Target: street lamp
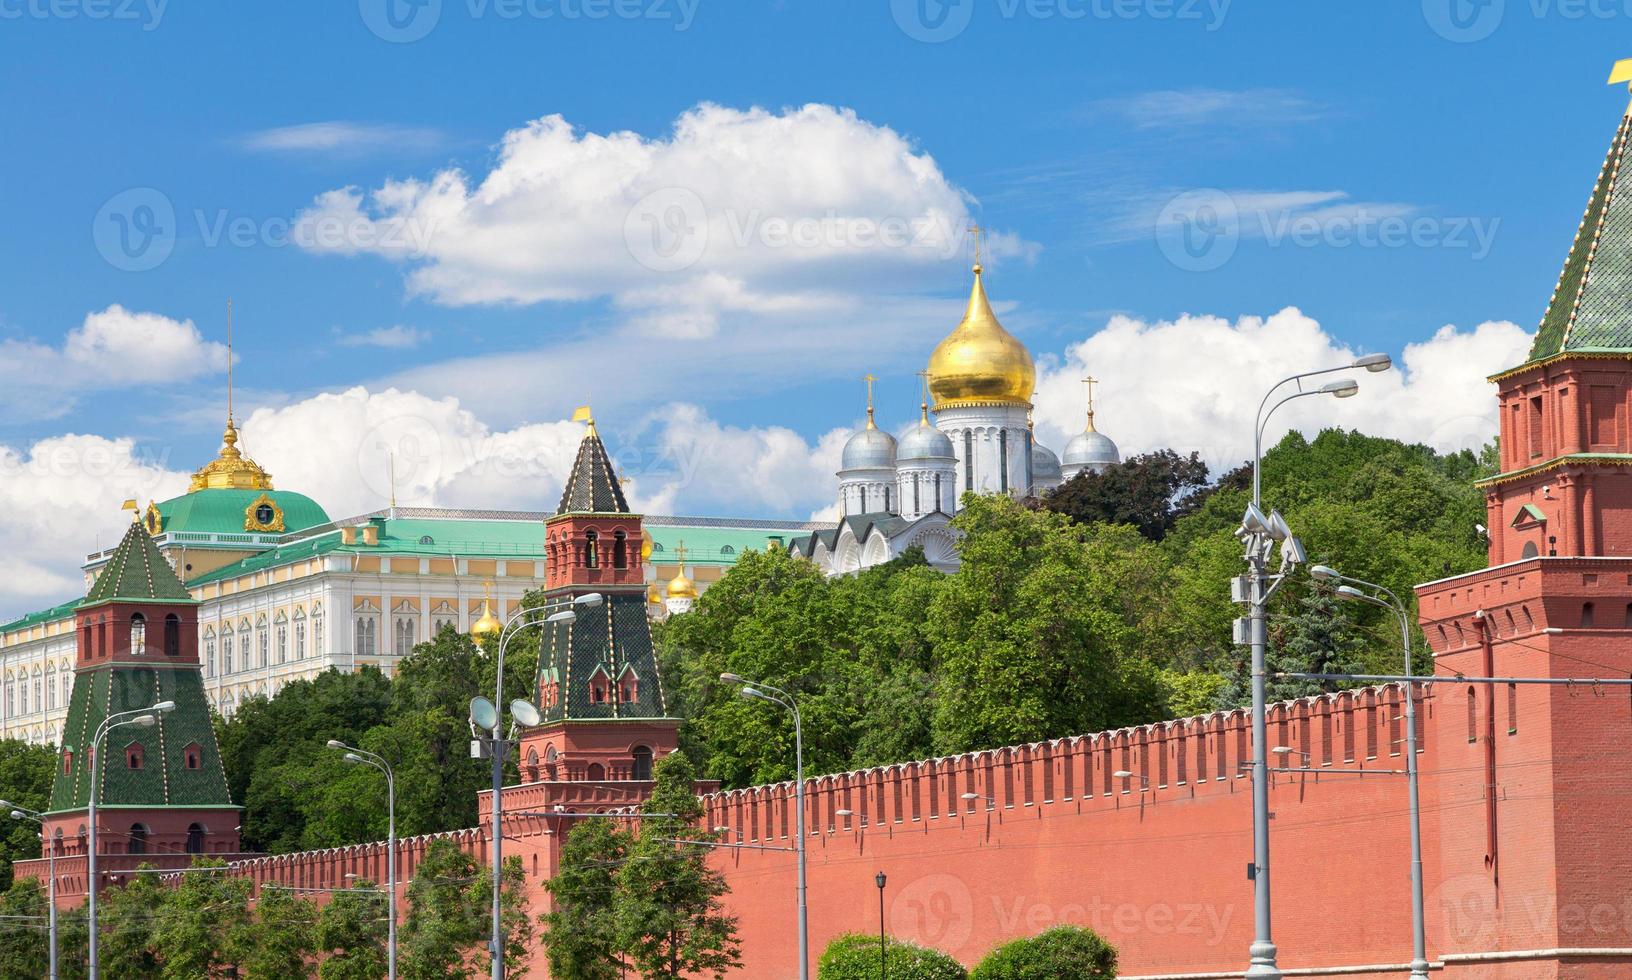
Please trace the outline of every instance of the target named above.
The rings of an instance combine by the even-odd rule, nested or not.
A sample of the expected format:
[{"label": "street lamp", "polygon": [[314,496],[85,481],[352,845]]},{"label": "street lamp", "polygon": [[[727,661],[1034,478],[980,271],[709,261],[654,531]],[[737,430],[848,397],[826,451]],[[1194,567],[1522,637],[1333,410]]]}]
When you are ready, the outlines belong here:
[{"label": "street lamp", "polygon": [[1345,583],[1337,586],[1336,593],[1344,598],[1387,609],[1394,613],[1400,625],[1405,676],[1407,680],[1404,711],[1406,726],[1406,758],[1410,822],[1412,903],[1413,921],[1413,958],[1409,977],[1413,980],[1427,980],[1429,967],[1426,955],[1425,920],[1420,825],[1420,808],[1417,748],[1414,671],[1412,665],[1412,648],[1408,614],[1404,604],[1392,591],[1382,586],[1340,574],[1328,566],[1316,565],[1310,569],[1311,576],[1320,581]]},{"label": "street lamp", "polygon": [[[1265,393],[1255,418],[1252,499],[1238,534],[1244,543],[1248,574],[1232,584],[1232,598],[1250,606],[1243,638],[1238,631],[1237,642],[1245,639],[1251,648],[1252,732],[1253,863],[1251,867],[1255,902],[1255,937],[1249,949],[1250,964],[1245,976],[1251,980],[1281,980],[1276,948],[1272,936],[1266,701],[1267,602],[1288,569],[1304,560],[1303,549],[1274,510],[1266,517],[1262,511],[1261,476],[1263,432],[1275,410],[1296,398],[1318,395],[1347,398],[1358,393],[1358,384],[1350,378],[1331,382],[1316,388],[1305,388],[1304,379],[1342,371],[1361,370],[1374,373],[1389,369],[1393,363],[1387,354],[1364,355],[1345,365],[1292,375],[1276,383]],[[1282,573],[1271,586],[1265,565],[1274,542],[1281,543]],[[1287,383],[1298,389],[1270,406],[1270,399]]]},{"label": "street lamp", "polygon": [[101,748],[103,740],[112,729],[132,725],[145,728],[156,726],[163,715],[175,709],[175,702],[166,700],[147,708],[129,710],[108,715],[95,730],[90,745],[91,782],[88,801],[89,835],[87,916],[89,931],[88,958],[88,980],[99,980],[97,905],[98,881],[98,824],[97,813],[99,780],[95,769],[100,765]]},{"label": "street lamp", "polygon": [[43,813],[25,808],[5,800],[0,800],[0,809],[10,808],[10,817],[14,820],[27,820],[40,824],[41,832],[40,836],[47,855],[49,880],[48,893],[49,973],[49,980],[58,980],[58,933],[56,900],[55,841],[47,837]]},{"label": "street lamp", "polygon": [[549,624],[573,624],[577,617],[576,608],[598,606],[604,601],[600,593],[588,593],[573,598],[569,607],[542,618],[527,619],[528,615],[541,611],[536,607],[523,607],[508,616],[500,633],[495,665],[495,699],[491,703],[482,697],[472,698],[470,719],[474,727],[489,729],[492,734],[489,743],[492,773],[492,868],[491,933],[490,940],[492,980],[504,980],[504,939],[501,903],[503,876],[502,790],[504,761],[507,749],[518,728],[534,727],[542,720],[539,711],[529,700],[521,699],[510,701],[512,724],[509,740],[501,735],[502,716],[498,706],[504,704],[504,660],[508,642],[525,627]]},{"label": "street lamp", "polygon": [[785,691],[771,685],[746,679],[734,673],[720,674],[720,680],[726,683],[743,686],[738,694],[745,699],[766,701],[780,706],[792,714],[795,728],[796,750],[795,790],[797,811],[796,830],[798,836],[797,855],[797,923],[799,966],[799,980],[809,980],[807,885],[806,876],[806,822],[803,774],[802,721],[795,699]]},{"label": "street lamp", "polygon": [[885,980],[887,972],[887,943],[885,927],[885,891],[887,880],[886,874],[881,870],[875,877],[875,882],[879,891],[879,919],[881,980]]},{"label": "street lamp", "polygon": [[396,856],[394,772],[388,761],[380,755],[357,748],[335,739],[326,742],[329,749],[346,752],[342,760],[349,765],[368,765],[383,772],[386,778],[388,801],[388,840],[387,869],[389,901],[388,914],[388,980],[397,980],[397,893]]},{"label": "street lamp", "polygon": [[1140,791],[1141,794],[1148,793],[1150,789],[1148,778],[1143,775],[1137,774],[1127,770],[1119,770],[1112,773],[1113,778],[1122,779],[1138,778],[1141,782]]}]

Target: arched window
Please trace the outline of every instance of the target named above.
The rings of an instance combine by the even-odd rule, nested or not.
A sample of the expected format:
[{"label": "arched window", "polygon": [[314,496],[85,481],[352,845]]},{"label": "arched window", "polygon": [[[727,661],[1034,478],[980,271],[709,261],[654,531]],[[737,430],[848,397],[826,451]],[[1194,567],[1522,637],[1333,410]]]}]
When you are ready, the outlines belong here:
[{"label": "arched window", "polygon": [[179,617],[173,613],[165,615],[164,628],[164,652],[167,657],[179,657],[181,650],[181,626]]},{"label": "arched window", "polygon": [[276,627],[276,663],[281,665],[287,662],[288,656],[288,623],[281,621],[281,615]]},{"label": "arched window", "polygon": [[294,619],[294,656],[297,661],[305,659],[306,654],[306,646],[307,628],[305,611],[297,609]]},{"label": "arched window", "polygon": [[530,749],[527,758],[528,779],[531,783],[539,781],[539,758],[536,749]]},{"label": "arched window", "polygon": [[631,773],[631,779],[639,781],[652,780],[653,754],[651,747],[641,745],[634,748],[632,752],[633,759]]},{"label": "arched window", "polygon": [[1467,742],[1472,743],[1477,742],[1477,702],[1475,688],[1470,685],[1467,690]]},{"label": "arched window", "polygon": [[719,552],[722,556],[729,557],[735,555],[735,549],[729,545],[723,545],[719,550]]},{"label": "arched window", "polygon": [[404,617],[396,618],[394,625],[394,653],[400,657],[405,657],[411,654],[415,641],[415,634],[416,630],[414,617]]},{"label": "arched window", "polygon": [[356,634],[355,641],[356,653],[361,656],[374,656],[376,651],[376,635],[377,629],[375,617],[365,615],[356,618]]},{"label": "arched window", "polygon": [[1527,559],[1534,558],[1539,556],[1539,549],[1534,541],[1525,544],[1522,550],[1521,559]]},{"label": "arched window", "polygon": [[223,631],[221,638],[222,648],[222,674],[231,674],[234,670],[234,635],[229,627]]},{"label": "arched window", "polygon": [[215,675],[217,664],[217,642],[213,628],[206,628],[204,638],[205,656],[204,677],[211,677]]},{"label": "arched window", "polygon": [[1595,613],[1594,604],[1590,602],[1585,602],[1582,607],[1580,625],[1584,628],[1591,628],[1595,626]]},{"label": "arched window", "polygon": [[257,634],[259,658],[259,666],[264,669],[270,665],[270,632],[263,616],[258,622]]},{"label": "arched window", "polygon": [[604,767],[598,763],[592,763],[587,767],[586,774],[587,781],[601,781],[606,778]]},{"label": "arched window", "polygon": [[32,701],[35,711],[44,711],[44,703],[42,695],[42,674],[40,668],[36,666],[33,670],[32,677]]},{"label": "arched window", "polygon": [[195,822],[189,825],[187,833],[185,849],[187,853],[194,854],[203,853],[205,830],[200,824]]},{"label": "arched window", "polygon": [[65,708],[71,705],[71,691],[72,673],[69,664],[65,661],[60,665],[59,674],[61,689],[61,703]]},{"label": "arched window", "polygon": [[130,742],[125,748],[124,752],[128,770],[142,770],[144,767],[145,747],[137,742]]},{"label": "arched window", "polygon": [[4,682],[4,699],[5,715],[8,719],[15,714],[14,685],[14,677],[8,672],[5,677]]},{"label": "arched window", "polygon": [[129,830],[128,853],[133,854],[145,854],[147,850],[148,829],[141,823],[132,824]]},{"label": "arched window", "polygon": [[73,752],[70,750],[65,750],[63,754],[63,763],[62,770],[64,774],[71,774],[73,765]]},{"label": "arched window", "polygon": [[138,611],[131,616],[129,636],[130,642],[130,655],[135,656],[143,656],[146,651],[146,624],[144,615]]},{"label": "arched window", "polygon": [[57,707],[55,676],[56,667],[54,663],[48,663],[45,675],[45,687],[48,709],[53,710]]},{"label": "arched window", "polygon": [[591,529],[585,532],[585,567],[592,568],[599,568],[598,541],[598,535],[595,530]]},{"label": "arched window", "polygon": [[312,618],[312,637],[314,652],[317,656],[325,656],[324,614],[321,603],[317,603],[313,605]]},{"label": "arched window", "polygon": [[202,766],[202,754],[201,745],[195,742],[188,745],[184,748],[184,765],[187,770],[199,770]]},{"label": "arched window", "polygon": [[87,826],[84,824],[79,824],[77,832],[77,852],[81,854],[87,853]]},{"label": "arched window", "polygon": [[614,533],[613,558],[613,566],[617,569],[623,569],[628,567],[626,534],[623,530],[619,530]]}]

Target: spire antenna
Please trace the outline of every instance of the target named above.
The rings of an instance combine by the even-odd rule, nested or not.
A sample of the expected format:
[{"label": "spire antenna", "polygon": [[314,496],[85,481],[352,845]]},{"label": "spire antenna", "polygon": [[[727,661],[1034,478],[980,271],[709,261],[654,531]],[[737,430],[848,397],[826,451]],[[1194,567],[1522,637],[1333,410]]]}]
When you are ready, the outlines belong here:
[{"label": "spire antenna", "polygon": [[873,388],[874,384],[878,379],[873,374],[869,373],[861,379],[867,384],[867,429],[876,429],[876,425],[874,419],[875,414]]},{"label": "spire antenna", "polygon": [[232,337],[233,315],[233,302],[230,295],[227,301],[227,349],[228,357],[227,380],[228,420],[230,428],[234,419],[233,388],[233,344]]},{"label": "spire antenna", "polygon": [[389,505],[391,516],[395,517],[396,504],[395,489],[395,478],[394,451],[388,450],[388,472],[389,494]]}]

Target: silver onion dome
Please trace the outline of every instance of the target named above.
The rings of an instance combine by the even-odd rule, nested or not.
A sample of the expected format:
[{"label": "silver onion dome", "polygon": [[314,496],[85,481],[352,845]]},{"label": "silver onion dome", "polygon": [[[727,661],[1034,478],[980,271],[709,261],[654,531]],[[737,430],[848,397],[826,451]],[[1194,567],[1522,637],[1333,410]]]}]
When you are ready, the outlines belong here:
[{"label": "silver onion dome", "polygon": [[946,434],[931,426],[922,423],[901,438],[895,458],[900,462],[938,460],[956,460],[956,455],[952,441]]},{"label": "silver onion dome", "polygon": [[1054,486],[1063,481],[1063,477],[1060,459],[1049,448],[1033,440],[1032,451],[1032,475],[1034,484],[1041,486]]},{"label": "silver onion dome", "polygon": [[889,469],[894,467],[897,455],[897,443],[894,437],[880,429],[870,426],[855,433],[846,443],[842,451],[841,470]]},{"label": "silver onion dome", "polygon": [[1063,465],[1080,472],[1081,469],[1091,469],[1097,472],[1107,466],[1120,462],[1119,450],[1112,440],[1090,428],[1074,437],[1067,443],[1062,459]]}]

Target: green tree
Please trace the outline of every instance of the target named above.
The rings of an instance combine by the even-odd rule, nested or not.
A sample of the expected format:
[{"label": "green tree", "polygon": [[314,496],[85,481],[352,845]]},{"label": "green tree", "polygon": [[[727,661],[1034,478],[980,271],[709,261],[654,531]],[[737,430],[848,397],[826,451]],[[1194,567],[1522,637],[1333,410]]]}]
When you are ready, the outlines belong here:
[{"label": "green tree", "polygon": [[969,974],[970,980],[1112,980],[1116,977],[1117,955],[1115,950],[1093,931],[1075,926],[1059,926],[1030,938],[1012,941],[995,949]]},{"label": "green tree", "polygon": [[379,980],[386,976],[387,902],[385,894],[371,882],[359,879],[355,881],[352,888],[336,892],[319,913],[316,928],[316,947],[320,956],[319,980]]},{"label": "green tree", "polygon": [[156,940],[159,922],[164,917],[170,889],[157,881],[150,864],[143,864],[137,873],[129,875],[121,887],[104,887],[98,895],[99,967],[104,976],[132,980],[159,980],[163,975]]},{"label": "green tree", "polygon": [[48,967],[49,953],[46,891],[36,878],[17,879],[0,897],[0,976],[21,978],[46,976]]},{"label": "green tree", "polygon": [[1133,457],[1099,471],[1085,470],[1047,495],[1040,503],[1049,510],[1064,514],[1079,523],[1104,523],[1133,525],[1147,539],[1160,542],[1179,519],[1196,510],[1209,493],[1208,467],[1197,452],[1185,457],[1171,450],[1165,449]]},{"label": "green tree", "polygon": [[1028,510],[1007,497],[968,495],[954,525],[965,532],[961,569],[938,594],[930,610],[930,633],[940,659],[941,681],[934,717],[936,748],[943,752],[957,752],[1095,731],[1161,716],[1161,689],[1147,649],[1154,630],[1140,627],[1140,617],[1158,611],[1159,593],[1137,597],[1128,591],[1145,576],[1163,571],[1152,547],[1127,528],[1073,525],[1062,515]]},{"label": "green tree", "polygon": [[644,806],[640,829],[617,876],[619,896],[617,913],[620,943],[642,976],[649,978],[709,975],[720,979],[741,963],[736,918],[726,913],[720,899],[729,890],[722,874],[708,865],[707,856],[712,836],[696,829],[703,808],[695,793],[695,770],[685,754],[676,752],[664,757],[654,771],[654,794]]},{"label": "green tree", "polygon": [[631,838],[611,820],[591,818],[583,821],[566,836],[556,874],[544,884],[551,897],[551,909],[540,920],[545,929],[543,939],[551,977],[555,980],[619,980],[623,964],[617,926],[617,874],[628,853]]},{"label": "green tree", "polygon": [[[199,871],[181,875],[180,881],[166,888],[161,911],[157,917],[151,941],[162,957],[162,976],[167,980],[193,980],[210,977],[233,960],[233,938],[251,921],[248,906],[251,885],[248,880],[223,874]],[[225,869],[225,863],[220,860],[195,859],[194,869]]]},{"label": "green tree", "polygon": [[[42,811],[47,809],[55,771],[56,752],[50,747],[32,744],[17,738],[0,739],[0,797],[31,810]],[[38,825],[30,821],[13,821],[5,818],[6,814],[0,813],[0,892],[10,887],[13,879],[12,864],[18,860],[38,858],[43,854]]]},{"label": "green tree", "polygon": [[[831,941],[819,960],[817,974],[818,980],[877,980],[880,973],[880,944],[878,935],[844,934]],[[957,960],[943,953],[888,937],[884,953],[887,976],[893,980],[964,980],[969,974]]]},{"label": "green tree", "polygon": [[291,980],[312,975],[317,939],[318,909],[314,903],[281,888],[264,888],[256,903],[254,917],[235,932],[230,941],[232,962],[236,964],[245,980]]},{"label": "green tree", "polygon": [[486,935],[486,895],[473,895],[478,863],[449,840],[435,840],[429,845],[407,890],[409,913],[399,929],[399,974],[409,980],[427,980],[438,977],[469,977],[473,973],[466,961],[468,952]]}]

